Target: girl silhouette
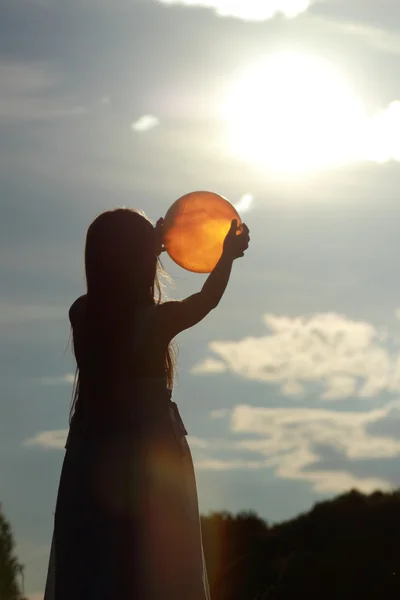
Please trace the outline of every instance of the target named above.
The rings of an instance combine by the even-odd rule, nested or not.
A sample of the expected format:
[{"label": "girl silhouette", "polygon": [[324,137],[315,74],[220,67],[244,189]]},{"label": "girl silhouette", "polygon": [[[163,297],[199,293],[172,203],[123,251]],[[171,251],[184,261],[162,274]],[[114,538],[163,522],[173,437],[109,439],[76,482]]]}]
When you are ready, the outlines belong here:
[{"label": "girl silhouette", "polygon": [[222,257],[200,291],[182,301],[161,302],[159,274],[163,219],[159,220],[155,228],[141,212],[123,208],[106,212],[97,217],[87,232],[85,255],[87,293],[76,300],[69,311],[78,374],[56,506],[53,540],[44,600],[205,600],[210,598],[203,553],[195,477],[191,454],[185,437],[187,433],[171,395],[174,376],[174,358],[170,343],[176,335],[199,322],[218,305],[228,283],[233,261],[244,254],[249,242],[249,233],[246,225],[238,236],[236,220],[225,239]]}]

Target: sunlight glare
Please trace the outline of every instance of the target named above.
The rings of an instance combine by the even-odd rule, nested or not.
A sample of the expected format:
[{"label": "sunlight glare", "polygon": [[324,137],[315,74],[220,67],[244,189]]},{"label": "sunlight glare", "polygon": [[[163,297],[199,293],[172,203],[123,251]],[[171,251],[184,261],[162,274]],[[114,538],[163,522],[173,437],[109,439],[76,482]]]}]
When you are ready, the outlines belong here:
[{"label": "sunlight glare", "polygon": [[274,56],[247,70],[232,86],[222,108],[223,118],[227,120],[228,142],[231,151],[240,158],[265,168],[286,173],[300,173],[346,162],[358,156],[362,142],[362,133],[365,129],[365,117],[363,105],[336,67],[328,62],[309,56],[293,53],[288,53]]}]

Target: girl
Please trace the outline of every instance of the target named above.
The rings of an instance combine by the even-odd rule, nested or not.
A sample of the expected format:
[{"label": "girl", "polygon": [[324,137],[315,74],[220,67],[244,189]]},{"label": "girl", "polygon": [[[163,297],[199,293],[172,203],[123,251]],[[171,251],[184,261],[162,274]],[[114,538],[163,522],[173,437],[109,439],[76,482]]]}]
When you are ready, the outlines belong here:
[{"label": "girl", "polygon": [[176,405],[170,400],[174,374],[174,358],[170,343],[176,335],[199,322],[219,303],[229,280],[233,261],[244,254],[250,240],[246,225],[238,236],[237,222],[233,221],[224,243],[222,257],[200,292],[180,301],[161,302],[158,277],[163,223],[161,218],[155,227],[138,211],[123,208],[102,213],[90,226],[87,234],[85,254],[87,293],[74,302],[69,311],[78,372],[65,455],[57,498],[53,540],[44,600],[210,600],[203,554],[194,469],[184,427]]}]

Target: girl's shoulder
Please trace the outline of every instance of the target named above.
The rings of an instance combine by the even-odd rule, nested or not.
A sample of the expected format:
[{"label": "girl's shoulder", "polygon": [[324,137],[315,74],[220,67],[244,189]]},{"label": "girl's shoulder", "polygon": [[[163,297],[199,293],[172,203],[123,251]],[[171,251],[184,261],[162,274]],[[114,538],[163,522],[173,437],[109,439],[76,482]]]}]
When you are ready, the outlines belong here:
[{"label": "girl's shoulder", "polygon": [[74,301],[69,310],[69,318],[72,326],[73,325],[74,325],[80,317],[85,308],[87,296],[86,297],[86,294],[79,297]]}]

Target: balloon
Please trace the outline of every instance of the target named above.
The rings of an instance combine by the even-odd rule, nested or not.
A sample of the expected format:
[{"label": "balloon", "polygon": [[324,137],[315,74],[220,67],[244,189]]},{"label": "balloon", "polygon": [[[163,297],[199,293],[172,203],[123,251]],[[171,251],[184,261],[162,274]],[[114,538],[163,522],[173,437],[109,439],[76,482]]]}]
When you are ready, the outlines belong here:
[{"label": "balloon", "polygon": [[241,226],[241,220],[236,210],[228,200],[217,194],[205,191],[200,191],[187,194],[175,201],[167,212],[164,221],[164,247],[173,261],[187,270],[198,273],[210,273],[216,265],[222,254],[224,240],[229,230],[233,219],[237,219],[238,225]]}]

